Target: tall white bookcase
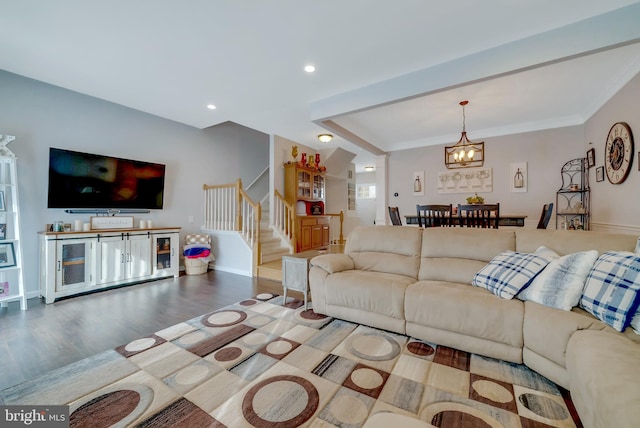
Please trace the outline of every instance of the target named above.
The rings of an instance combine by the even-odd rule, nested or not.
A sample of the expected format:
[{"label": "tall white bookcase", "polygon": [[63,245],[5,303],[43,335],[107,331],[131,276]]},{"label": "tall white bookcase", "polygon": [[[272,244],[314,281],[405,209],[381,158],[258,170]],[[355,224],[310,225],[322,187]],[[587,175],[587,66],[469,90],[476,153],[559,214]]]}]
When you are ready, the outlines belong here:
[{"label": "tall white bookcase", "polygon": [[16,168],[17,164],[15,155],[7,148],[7,144],[13,141],[16,137],[0,134],[0,306],[7,307],[10,301],[19,301],[21,310],[27,310],[27,305],[23,277],[23,263],[21,243],[20,214],[19,206],[17,172]]}]

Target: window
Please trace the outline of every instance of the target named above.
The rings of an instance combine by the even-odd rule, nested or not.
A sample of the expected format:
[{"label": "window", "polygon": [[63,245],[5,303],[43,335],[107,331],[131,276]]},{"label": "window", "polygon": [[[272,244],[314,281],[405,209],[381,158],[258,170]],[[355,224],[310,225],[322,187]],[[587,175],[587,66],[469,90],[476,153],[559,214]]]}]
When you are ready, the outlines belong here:
[{"label": "window", "polygon": [[376,197],[376,188],[375,184],[361,184],[357,186],[357,199],[375,199]]}]

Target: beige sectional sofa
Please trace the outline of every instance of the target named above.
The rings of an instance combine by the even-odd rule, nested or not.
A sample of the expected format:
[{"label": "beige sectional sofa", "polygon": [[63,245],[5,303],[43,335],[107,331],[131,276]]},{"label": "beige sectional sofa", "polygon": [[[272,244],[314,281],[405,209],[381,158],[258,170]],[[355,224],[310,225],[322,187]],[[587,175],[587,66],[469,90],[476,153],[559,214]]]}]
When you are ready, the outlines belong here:
[{"label": "beige sectional sofa", "polygon": [[485,289],[471,285],[474,275],[505,249],[530,254],[543,245],[561,255],[589,250],[606,251],[634,251],[637,237],[633,236],[589,232],[511,229],[435,228],[422,229],[408,226],[373,226],[357,228],[349,235],[344,254],[326,254],[312,258],[309,276],[313,306],[315,312],[415,337],[427,341],[515,363],[522,363],[570,391],[579,414],[586,427],[636,426],[640,418],[640,336],[629,328],[621,334],[580,308],[564,311],[528,301],[502,299]]}]

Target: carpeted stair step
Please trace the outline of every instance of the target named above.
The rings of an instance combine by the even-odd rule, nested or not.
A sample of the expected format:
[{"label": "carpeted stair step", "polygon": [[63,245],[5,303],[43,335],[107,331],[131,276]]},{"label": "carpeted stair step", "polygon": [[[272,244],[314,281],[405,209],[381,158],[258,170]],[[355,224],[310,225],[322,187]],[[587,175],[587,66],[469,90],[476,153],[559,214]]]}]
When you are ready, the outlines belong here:
[{"label": "carpeted stair step", "polygon": [[278,259],[285,255],[289,255],[289,249],[287,248],[277,248],[279,249],[275,249],[265,252],[263,248],[262,254],[262,258],[261,262],[264,263],[270,262]]}]

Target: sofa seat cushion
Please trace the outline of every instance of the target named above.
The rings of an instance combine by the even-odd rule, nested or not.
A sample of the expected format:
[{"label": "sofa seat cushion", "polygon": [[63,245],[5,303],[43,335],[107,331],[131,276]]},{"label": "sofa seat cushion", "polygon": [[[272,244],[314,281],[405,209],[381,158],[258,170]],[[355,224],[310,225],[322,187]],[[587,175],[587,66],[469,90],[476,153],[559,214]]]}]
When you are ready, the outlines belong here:
[{"label": "sofa seat cushion", "polygon": [[576,408],[585,427],[599,428],[620,427],[637,427],[640,420],[640,357],[640,346],[620,335],[602,331],[579,331],[574,334],[569,342],[567,353],[567,366],[569,371],[571,396]]},{"label": "sofa seat cushion", "polygon": [[357,270],[353,270],[331,274],[325,280],[327,306],[339,306],[367,311],[393,318],[404,320],[404,307],[405,291],[408,286],[415,282],[414,278],[406,276],[388,273]]},{"label": "sofa seat cushion", "polygon": [[407,322],[417,324],[501,343],[514,347],[523,347],[522,326],[524,314],[524,303],[518,300],[504,300],[484,289],[465,284],[440,281],[420,281],[407,287],[406,296],[405,311]]},{"label": "sofa seat cushion", "polygon": [[[570,311],[564,311],[542,305],[528,300],[525,304],[524,319],[524,346],[536,353],[566,368],[566,353],[567,345],[572,335],[578,330],[606,330],[614,334],[613,329],[580,308],[574,308]],[[525,359],[525,364],[529,364]],[[536,367],[531,367],[536,371]]]}]

